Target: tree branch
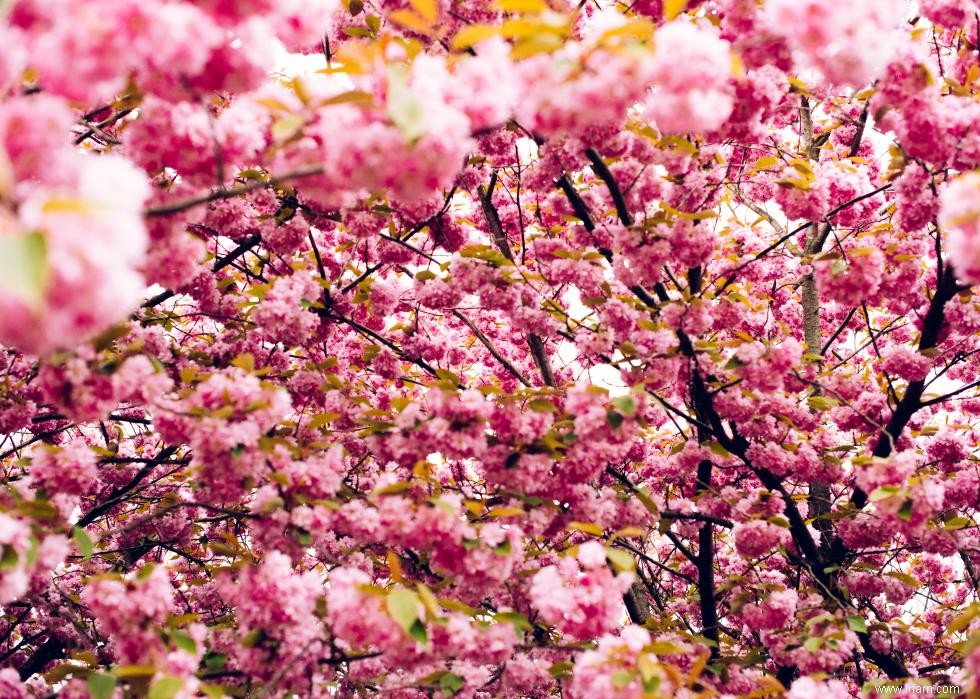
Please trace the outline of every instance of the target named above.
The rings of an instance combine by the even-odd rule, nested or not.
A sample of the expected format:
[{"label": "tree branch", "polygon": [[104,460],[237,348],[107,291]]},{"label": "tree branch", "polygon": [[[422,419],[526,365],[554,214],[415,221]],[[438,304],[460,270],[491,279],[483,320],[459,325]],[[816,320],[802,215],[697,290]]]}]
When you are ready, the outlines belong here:
[{"label": "tree branch", "polygon": [[235,187],[228,188],[222,187],[216,187],[204,194],[149,208],[144,211],[144,215],[148,217],[160,217],[182,212],[213,201],[232,198],[260,189],[270,187],[291,180],[322,174],[324,170],[324,165],[309,165],[263,180],[251,182]]}]

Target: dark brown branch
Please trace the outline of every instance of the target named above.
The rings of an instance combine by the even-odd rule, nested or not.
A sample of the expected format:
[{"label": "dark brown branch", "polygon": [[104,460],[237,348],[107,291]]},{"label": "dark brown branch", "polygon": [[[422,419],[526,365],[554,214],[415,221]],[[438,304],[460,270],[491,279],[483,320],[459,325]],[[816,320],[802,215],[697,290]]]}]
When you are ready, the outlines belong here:
[{"label": "dark brown branch", "polygon": [[[564,193],[572,206],[576,217],[580,220],[587,231],[591,232],[595,230],[595,224],[593,220],[586,204],[574,187],[566,174],[563,174],[562,177],[556,180],[556,184]],[[608,250],[602,253],[605,256],[612,256]]]},{"label": "dark brown branch", "polygon": [[21,680],[23,681],[28,679],[41,670],[51,661],[64,657],[66,648],[63,642],[59,639],[51,637],[35,650],[35,651],[19,669],[18,672]]},{"label": "dark brown branch", "polygon": [[324,170],[324,165],[310,165],[263,180],[250,182],[236,187],[226,188],[215,188],[201,195],[150,208],[144,211],[144,215],[148,217],[160,217],[182,212],[203,204],[214,201],[232,198],[257,190],[273,186],[291,180],[322,174]]},{"label": "dark brown branch", "polygon": [[487,187],[478,186],[478,193],[485,219],[489,230],[496,246],[508,261],[514,263],[514,257],[508,239],[504,230],[497,210],[492,201],[492,194],[497,182],[497,176],[494,172]]},{"label": "dark brown branch", "polygon": [[634,220],[630,212],[621,189],[614,176],[595,149],[590,148],[585,151],[595,173],[607,186],[616,208],[618,217],[623,225],[627,227],[633,225]]},{"label": "dark brown branch", "polygon": [[262,240],[261,234],[255,233],[243,239],[241,243],[228,253],[215,261],[212,271],[217,272],[223,269],[243,255],[249,250],[259,244]]},{"label": "dark brown branch", "polygon": [[[259,244],[262,240],[261,234],[256,233],[247,237],[237,246],[232,250],[224,255],[216,259],[212,269],[213,272],[217,272],[230,265],[249,250]],[[170,290],[165,290],[150,298],[142,304],[141,308],[151,308],[175,296],[177,292]]]},{"label": "dark brown branch", "polygon": [[531,385],[511,362],[499,352],[486,335],[482,333],[476,325],[460,312],[454,309],[451,313],[467,326],[474,335],[485,347],[496,360],[511,374],[527,387],[531,387]]},{"label": "dark brown branch", "polygon": [[[497,247],[507,260],[514,263],[514,257],[507,237],[500,220],[498,211],[492,202],[492,193],[498,180],[495,172],[486,188],[478,187],[479,196],[488,228]],[[544,348],[544,342],[539,336],[530,332],[526,338],[533,358],[545,385],[555,388],[556,382],[551,365]]]},{"label": "dark brown branch", "polygon": [[113,490],[105,501],[93,508],[78,520],[77,526],[84,527],[93,522],[116,506],[150,474],[153,469],[169,460],[177,451],[177,447],[164,447],[155,458],[138,471],[136,475],[125,485]]}]

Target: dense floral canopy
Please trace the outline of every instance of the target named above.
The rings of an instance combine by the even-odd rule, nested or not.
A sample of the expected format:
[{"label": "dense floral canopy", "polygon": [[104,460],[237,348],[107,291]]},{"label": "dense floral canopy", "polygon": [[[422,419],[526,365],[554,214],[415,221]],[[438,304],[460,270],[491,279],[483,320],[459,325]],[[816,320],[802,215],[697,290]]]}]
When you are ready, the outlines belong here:
[{"label": "dense floral canopy", "polygon": [[974,687],[980,664],[980,311],[980,218],[980,13],[975,0],[441,0],[4,0],[0,14],[0,698],[308,697],[652,699],[658,697],[847,697],[888,682]]}]

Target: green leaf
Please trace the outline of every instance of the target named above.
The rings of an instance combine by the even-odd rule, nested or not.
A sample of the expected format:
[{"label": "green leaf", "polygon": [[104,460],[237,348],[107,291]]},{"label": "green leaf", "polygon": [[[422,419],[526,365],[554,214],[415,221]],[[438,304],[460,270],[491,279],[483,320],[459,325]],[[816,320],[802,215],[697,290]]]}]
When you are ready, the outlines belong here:
[{"label": "green leaf", "polygon": [[91,673],[87,679],[87,688],[91,699],[110,699],[115,690],[117,683],[116,678],[111,675],[100,673]]},{"label": "green leaf", "polygon": [[148,678],[156,674],[156,668],[152,666],[142,665],[124,665],[115,667],[112,671],[114,676],[125,679],[134,678]]},{"label": "green leaf", "polygon": [[465,680],[461,677],[451,672],[447,672],[439,679],[439,685],[441,689],[449,693],[450,696],[454,695],[460,691],[465,685]]},{"label": "green leaf", "polygon": [[654,641],[644,647],[645,652],[658,656],[662,655],[681,654],[685,652],[684,648],[677,644],[667,641]]},{"label": "green leaf", "polygon": [[128,323],[118,323],[105,330],[97,336],[92,341],[96,351],[102,351],[111,347],[114,342],[128,334],[131,328]]},{"label": "green leaf", "polygon": [[779,516],[774,516],[767,519],[767,522],[773,524],[782,528],[789,529],[791,526],[789,522],[785,517]]},{"label": "green leaf", "polygon": [[41,499],[20,501],[17,505],[17,511],[27,517],[38,520],[53,520],[59,518],[59,512],[57,508],[48,501]]},{"label": "green leaf", "polygon": [[39,231],[25,234],[0,235],[0,291],[13,293],[31,307],[36,308],[42,304],[47,283],[47,252],[45,237]]},{"label": "green leaf", "polygon": [[215,685],[202,684],[199,685],[199,689],[205,694],[212,699],[220,699],[227,695],[223,687]]},{"label": "green leaf", "polygon": [[485,39],[498,34],[500,30],[496,25],[472,24],[462,27],[455,35],[452,42],[452,48],[457,51],[468,48],[476,44]]},{"label": "green leaf", "polygon": [[264,641],[266,637],[265,632],[261,629],[253,629],[241,640],[241,645],[246,648],[252,648],[257,646]]},{"label": "green leaf", "polygon": [[549,674],[556,679],[571,676],[573,669],[573,663],[566,661],[562,661],[552,665],[549,669]]},{"label": "green leaf", "polygon": [[618,670],[613,672],[610,678],[612,684],[615,689],[620,690],[624,688],[632,682],[634,678],[634,673],[626,670]]},{"label": "green leaf", "polygon": [[441,380],[452,384],[457,385],[461,383],[460,377],[454,373],[450,371],[442,369],[436,369],[435,372],[436,376]]},{"label": "green leaf", "polygon": [[631,418],[635,416],[637,407],[634,397],[626,395],[628,396],[619,396],[612,398],[610,402],[624,415]]},{"label": "green leaf", "polygon": [[386,607],[389,614],[407,634],[412,635],[412,628],[419,619],[419,610],[420,600],[419,596],[415,591],[402,588],[397,588],[388,593],[386,600]]},{"label": "green leaf", "polygon": [[727,458],[731,456],[730,452],[723,446],[719,443],[715,442],[708,443],[708,448],[713,454],[722,458]]},{"label": "green leaf", "polygon": [[967,628],[972,620],[980,613],[980,606],[975,603],[969,606],[965,611],[955,618],[948,624],[947,629],[948,633],[957,633]]},{"label": "green leaf", "polygon": [[518,630],[532,631],[533,627],[525,616],[517,612],[499,612],[494,615],[494,620],[498,622],[510,623]]},{"label": "green leaf", "polygon": [[897,516],[902,520],[907,522],[911,519],[913,508],[913,501],[910,499],[906,499],[902,504],[897,513]]},{"label": "green leaf", "polygon": [[729,360],[723,368],[727,370],[733,370],[745,365],[745,363],[737,357],[733,355]]},{"label": "green leaf", "polygon": [[873,490],[869,495],[869,501],[874,502],[879,501],[894,496],[902,490],[897,486],[881,486]]},{"label": "green leaf", "polygon": [[943,528],[947,530],[959,530],[973,523],[970,518],[962,516],[957,516],[948,520],[943,524]]},{"label": "green leaf", "polygon": [[494,547],[493,550],[496,554],[505,556],[509,556],[512,551],[510,539],[505,539],[502,543]]},{"label": "green leaf", "polygon": [[204,660],[206,667],[211,670],[219,670],[226,664],[228,657],[227,655],[218,653],[210,653]]},{"label": "green leaf", "polygon": [[809,652],[814,654],[823,644],[823,639],[820,637],[809,637],[802,646]]},{"label": "green leaf", "polygon": [[428,642],[427,631],[424,623],[418,618],[412,625],[408,631],[408,634],[417,642],[422,645],[426,645]]},{"label": "green leaf", "polygon": [[282,143],[291,139],[299,133],[305,124],[305,117],[298,115],[287,115],[278,119],[272,124],[271,133],[273,140],[277,143]]},{"label": "green leaf", "polygon": [[29,538],[29,546],[25,554],[25,561],[28,566],[32,566],[36,562],[40,548],[39,540],[35,536],[31,535]]},{"label": "green leaf", "polygon": [[644,691],[650,693],[655,693],[659,687],[661,682],[659,667],[655,658],[648,653],[643,653],[637,659],[637,667],[640,673]]},{"label": "green leaf", "polygon": [[17,567],[18,555],[15,549],[9,545],[5,545],[0,556],[0,571],[5,570],[10,570]]},{"label": "green leaf", "polygon": [[176,647],[192,654],[196,653],[197,645],[193,638],[191,638],[184,630],[175,630],[172,634],[172,639]]},{"label": "green leaf", "polygon": [[163,677],[152,684],[147,695],[147,699],[173,699],[183,686],[183,680],[176,677]]},{"label": "green leaf", "polygon": [[813,395],[807,398],[808,407],[816,411],[827,410],[838,406],[839,402],[832,398],[820,395]]},{"label": "green leaf", "polygon": [[645,694],[646,693],[655,695],[660,687],[661,679],[659,675],[654,675],[650,677],[642,677],[642,683]]},{"label": "green leaf", "polygon": [[320,429],[343,415],[341,413],[333,412],[329,412],[327,413],[318,413],[312,418],[309,424],[309,428],[313,430]]},{"label": "green leaf", "polygon": [[922,582],[909,574],[898,571],[890,571],[885,574],[902,582],[916,590],[922,586]]},{"label": "green leaf", "polygon": [[860,633],[866,633],[868,629],[866,621],[861,617],[855,616],[851,616],[847,619],[849,628],[854,631]]},{"label": "green leaf", "polygon": [[85,529],[81,527],[76,526],[72,528],[72,535],[79,553],[87,560],[91,557],[94,551],[94,546],[92,541]]},{"label": "green leaf", "polygon": [[615,429],[619,428],[624,421],[623,415],[613,410],[607,410],[607,421],[611,427]]}]

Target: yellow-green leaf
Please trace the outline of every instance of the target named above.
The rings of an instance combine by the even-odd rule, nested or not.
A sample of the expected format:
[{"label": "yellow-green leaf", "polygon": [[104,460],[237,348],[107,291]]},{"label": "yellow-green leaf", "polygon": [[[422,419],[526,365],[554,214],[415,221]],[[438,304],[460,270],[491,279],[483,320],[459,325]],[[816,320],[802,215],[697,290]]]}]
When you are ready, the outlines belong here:
[{"label": "yellow-green leaf", "polygon": [[973,522],[970,518],[962,516],[957,516],[948,520],[943,524],[943,528],[947,530],[957,530],[965,528]]},{"label": "yellow-green leaf", "polygon": [[438,6],[436,0],[410,0],[412,5],[421,17],[431,24],[435,22],[438,18]]},{"label": "yellow-green leaf", "polygon": [[72,533],[77,549],[84,559],[89,559],[92,555],[94,550],[94,546],[92,541],[85,529],[78,526],[72,527]]},{"label": "yellow-green leaf", "polygon": [[625,551],[611,547],[606,547],[606,553],[607,557],[614,567],[618,572],[631,571],[635,570],[635,561],[632,555]]},{"label": "yellow-green leaf", "polygon": [[231,362],[231,365],[249,372],[255,371],[255,361],[254,356],[250,353],[244,353],[234,358]]},{"label": "yellow-green leaf", "polygon": [[389,117],[394,125],[400,129],[407,142],[413,142],[427,133],[427,124],[425,112],[426,107],[422,100],[409,89],[408,82],[408,69],[403,66],[390,66],[388,73],[387,100],[387,109]]},{"label": "yellow-green leaf", "polygon": [[547,3],[542,0],[497,0],[495,6],[502,11],[507,12],[521,13],[526,12],[540,12],[548,9]]},{"label": "yellow-green leaf", "polygon": [[524,510],[518,507],[510,507],[502,506],[493,508],[486,514],[490,517],[503,517],[518,516],[526,514]]},{"label": "yellow-green leaf", "polygon": [[272,124],[271,133],[275,142],[282,143],[291,139],[299,133],[305,122],[305,117],[298,115],[287,115],[278,119]]},{"label": "yellow-green leaf", "polygon": [[431,24],[424,18],[415,12],[405,9],[392,11],[388,16],[391,21],[406,28],[421,34],[428,34],[431,30]]},{"label": "yellow-green leaf", "polygon": [[111,675],[100,673],[91,673],[87,679],[87,688],[91,699],[110,699],[114,692],[117,684],[116,678]]},{"label": "yellow-green leaf", "polygon": [[183,687],[183,680],[176,677],[163,677],[152,684],[147,695],[147,699],[173,699]]},{"label": "yellow-green leaf", "polygon": [[389,614],[407,634],[419,640],[417,636],[418,632],[414,628],[419,620],[419,606],[421,602],[419,595],[415,591],[403,588],[397,588],[388,593],[386,600],[386,607]]},{"label": "yellow-green leaf", "polygon": [[454,50],[461,50],[466,49],[488,38],[498,35],[499,31],[497,26],[478,24],[473,24],[462,28],[454,35],[451,45]]},{"label": "yellow-green leaf", "polygon": [[11,292],[32,308],[38,308],[42,303],[47,284],[47,253],[45,237],[40,233],[35,232],[23,234],[0,234],[0,292]]},{"label": "yellow-green leaf", "polygon": [[593,523],[573,521],[568,524],[566,528],[597,536],[603,536],[603,529],[598,525]]},{"label": "yellow-green leaf", "polygon": [[663,12],[666,20],[671,20],[677,17],[687,7],[687,0],[664,0],[663,5]]}]

